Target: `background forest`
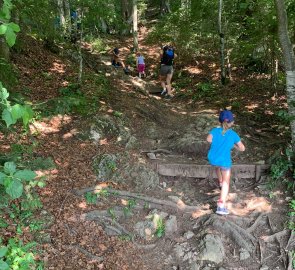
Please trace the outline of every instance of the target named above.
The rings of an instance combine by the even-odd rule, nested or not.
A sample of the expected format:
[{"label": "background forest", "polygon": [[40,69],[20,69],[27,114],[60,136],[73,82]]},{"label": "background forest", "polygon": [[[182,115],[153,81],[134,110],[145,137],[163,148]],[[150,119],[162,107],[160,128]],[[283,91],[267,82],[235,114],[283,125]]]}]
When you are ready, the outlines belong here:
[{"label": "background forest", "polygon": [[[55,169],[57,163],[50,157],[36,154],[39,143],[30,127],[45,118],[60,115],[76,115],[87,118],[98,114],[100,102],[114,98],[111,80],[103,73],[90,73],[89,68],[95,66],[96,58],[88,59],[89,53],[108,57],[114,47],[122,46],[126,63],[130,65],[131,69],[135,67],[135,52],[153,46],[160,49],[163,44],[172,44],[176,51],[177,57],[173,86],[176,99],[183,104],[220,107],[230,106],[233,110],[240,111],[240,118],[248,122],[255,121],[271,126],[283,141],[269,155],[271,179],[268,184],[271,194],[278,186],[288,199],[288,210],[284,215],[288,220],[285,226],[294,232],[295,199],[294,194],[295,165],[294,160],[295,136],[295,60],[294,55],[295,33],[295,0],[235,0],[229,1],[187,0],[43,0],[38,2],[31,0],[0,0],[0,105],[1,111],[0,136],[2,146],[0,157],[0,270],[13,269],[51,269],[39,249],[45,222],[42,218],[43,201],[40,197],[48,175],[39,172]],[[50,56],[43,56],[38,61],[29,58],[31,54],[39,55],[41,47],[54,54],[70,59],[74,66],[69,83],[53,94],[39,86],[45,82],[51,90],[50,74],[41,70]],[[210,78],[203,74],[195,80],[188,70],[200,66],[205,66],[217,72]],[[251,110],[244,105],[240,93],[248,97],[261,94],[261,99]],[[18,61],[31,62],[41,71],[34,76],[27,70],[18,68]],[[157,80],[158,73],[154,56],[146,57],[150,68],[150,79]],[[279,105],[269,109],[272,113],[261,115],[259,109],[259,102],[271,103]],[[288,269],[295,269],[295,251],[291,250],[286,253],[291,262]],[[23,85],[29,81],[34,83],[35,91]],[[87,201],[97,200],[88,194]],[[231,92],[234,83],[238,92]],[[117,117],[121,117],[121,112],[114,111]],[[140,34],[145,30],[144,42]],[[127,208],[127,212],[133,207],[131,202]],[[57,216],[61,216],[61,206]],[[43,244],[42,250],[49,247]]]}]

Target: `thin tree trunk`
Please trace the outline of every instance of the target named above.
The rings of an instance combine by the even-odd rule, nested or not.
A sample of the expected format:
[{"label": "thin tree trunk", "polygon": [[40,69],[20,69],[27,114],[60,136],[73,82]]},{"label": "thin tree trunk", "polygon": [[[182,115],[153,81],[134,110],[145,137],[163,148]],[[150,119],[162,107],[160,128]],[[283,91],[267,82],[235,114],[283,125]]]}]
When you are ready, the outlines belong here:
[{"label": "thin tree trunk", "polygon": [[218,20],[218,24],[220,40],[220,45],[221,69],[221,82],[224,86],[226,80],[225,69],[225,65],[224,48],[224,34],[222,31],[222,7],[223,5],[222,0],[219,0],[219,7]]},{"label": "thin tree trunk", "polygon": [[64,11],[63,0],[57,0],[58,10],[59,11],[60,25],[60,26],[63,30],[65,26],[65,16]]},{"label": "thin tree trunk", "polygon": [[[9,46],[8,46],[4,36],[0,36],[0,58],[2,58],[6,60],[8,62],[10,58],[10,53]],[[3,0],[0,0],[0,9],[2,9],[3,4]]]},{"label": "thin tree trunk", "polygon": [[295,102],[295,59],[294,54],[288,33],[288,21],[285,4],[284,0],[275,0],[275,4],[277,13],[278,25],[278,33],[283,54],[286,72],[286,85],[287,99],[289,115],[291,118],[291,129],[292,145],[294,151],[295,149],[295,108],[294,104]]},{"label": "thin tree trunk", "polygon": [[71,35],[71,16],[70,5],[68,0],[63,0],[64,4],[64,14],[65,18],[66,32],[68,32],[69,36]]},{"label": "thin tree trunk", "polygon": [[83,18],[83,12],[81,9],[81,14],[80,21],[81,19],[80,38],[80,42],[78,42],[79,44],[79,66],[78,83],[81,84],[82,82],[83,66],[83,62],[82,49],[83,33],[83,20],[82,22]]},{"label": "thin tree trunk", "polygon": [[136,51],[138,51],[138,17],[137,4],[137,0],[133,0],[133,33],[134,49]]}]

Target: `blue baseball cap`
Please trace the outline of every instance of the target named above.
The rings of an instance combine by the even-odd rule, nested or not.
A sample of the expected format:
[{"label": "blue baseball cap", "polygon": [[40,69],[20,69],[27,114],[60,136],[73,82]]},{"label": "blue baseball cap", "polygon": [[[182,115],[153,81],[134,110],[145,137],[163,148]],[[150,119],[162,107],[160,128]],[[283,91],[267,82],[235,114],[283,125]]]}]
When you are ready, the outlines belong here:
[{"label": "blue baseball cap", "polygon": [[224,110],[220,113],[219,118],[219,122],[221,123],[225,122],[229,123],[234,121],[234,117],[231,111],[227,110]]}]

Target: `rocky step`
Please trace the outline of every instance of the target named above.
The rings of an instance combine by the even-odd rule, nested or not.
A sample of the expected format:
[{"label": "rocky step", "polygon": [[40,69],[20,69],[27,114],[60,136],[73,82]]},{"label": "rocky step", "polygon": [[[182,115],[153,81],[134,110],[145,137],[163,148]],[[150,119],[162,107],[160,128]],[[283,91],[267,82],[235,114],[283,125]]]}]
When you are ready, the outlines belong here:
[{"label": "rocky step", "polygon": [[[159,162],[155,162],[154,165],[156,170],[160,175],[165,176],[179,176],[183,177],[204,178],[217,178],[213,167],[209,165],[200,165],[192,163],[190,164],[173,163],[173,164]],[[265,164],[236,164],[232,166],[232,173],[233,177],[236,177],[240,179],[254,179],[259,180],[261,176],[266,175],[270,167],[269,165]]]}]

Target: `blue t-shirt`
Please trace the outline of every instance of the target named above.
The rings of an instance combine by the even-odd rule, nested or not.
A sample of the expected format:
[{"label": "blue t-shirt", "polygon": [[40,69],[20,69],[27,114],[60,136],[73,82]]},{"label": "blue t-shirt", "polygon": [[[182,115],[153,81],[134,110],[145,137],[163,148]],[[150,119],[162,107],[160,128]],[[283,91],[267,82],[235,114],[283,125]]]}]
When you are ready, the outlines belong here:
[{"label": "blue t-shirt", "polygon": [[219,128],[214,128],[208,133],[213,136],[211,145],[210,149],[208,153],[208,159],[210,164],[212,165],[224,167],[231,167],[232,162],[231,159],[231,151],[234,145],[240,141],[240,138],[236,132],[231,129],[227,130],[224,135],[222,132],[223,128],[221,127],[217,127]]}]

